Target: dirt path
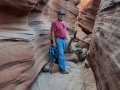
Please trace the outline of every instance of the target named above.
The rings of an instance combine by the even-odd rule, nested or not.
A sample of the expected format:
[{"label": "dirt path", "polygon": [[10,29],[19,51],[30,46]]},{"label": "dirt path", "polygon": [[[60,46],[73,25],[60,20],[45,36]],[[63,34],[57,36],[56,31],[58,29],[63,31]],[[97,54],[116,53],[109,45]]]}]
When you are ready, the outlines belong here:
[{"label": "dirt path", "polygon": [[69,69],[70,73],[66,75],[65,75],[58,72],[56,73],[51,74],[42,72],[43,73],[40,73],[38,77],[37,77],[35,81],[32,85],[30,89],[31,90],[97,90],[96,87],[95,81],[91,68],[88,69],[84,68],[84,63],[78,65],[71,62],[67,62],[67,65],[71,67]]}]

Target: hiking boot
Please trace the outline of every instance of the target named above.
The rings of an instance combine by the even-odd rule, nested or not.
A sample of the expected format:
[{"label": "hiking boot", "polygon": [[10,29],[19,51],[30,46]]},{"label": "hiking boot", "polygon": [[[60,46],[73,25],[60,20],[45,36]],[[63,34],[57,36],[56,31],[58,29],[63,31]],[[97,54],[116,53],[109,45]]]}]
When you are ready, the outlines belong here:
[{"label": "hiking boot", "polygon": [[65,74],[69,74],[69,72],[65,70],[61,71],[60,72],[60,73]]}]

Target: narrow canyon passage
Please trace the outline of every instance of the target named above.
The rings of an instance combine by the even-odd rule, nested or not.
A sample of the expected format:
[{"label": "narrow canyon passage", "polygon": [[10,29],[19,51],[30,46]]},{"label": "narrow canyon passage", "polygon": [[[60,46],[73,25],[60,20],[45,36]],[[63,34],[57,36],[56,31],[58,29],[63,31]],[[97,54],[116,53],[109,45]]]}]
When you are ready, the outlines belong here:
[{"label": "narrow canyon passage", "polygon": [[[69,74],[65,75],[61,74],[58,69],[58,65],[54,66],[54,73],[50,74],[49,72],[43,72],[43,70],[39,73],[35,80],[31,85],[30,90],[97,90],[96,85],[96,83],[94,75],[91,69],[92,68],[85,68],[85,62],[74,63],[74,62],[69,61],[65,61],[66,63],[66,68],[69,72]],[[49,45],[50,41],[49,40],[50,29],[51,23],[49,20],[49,19],[44,18],[44,16],[38,17],[34,17],[32,14],[30,17],[31,27],[33,31],[34,29],[35,35],[35,59],[42,59],[46,59],[46,58],[48,51]],[[41,23],[41,24],[37,26],[37,24],[35,24],[36,22],[34,21],[39,19]],[[69,59],[73,60],[75,56],[72,53],[71,55],[73,56],[69,56]],[[45,69],[49,69],[49,63],[45,68]],[[67,57],[68,57],[65,53],[65,58],[68,59]],[[39,28],[38,30],[34,27],[38,27]],[[34,22],[35,25],[33,25]],[[41,56],[44,55],[43,57]],[[39,63],[41,62],[36,62]],[[36,60],[38,61],[40,60]]]},{"label": "narrow canyon passage", "polygon": [[[120,30],[120,0],[0,0],[0,90],[120,90]],[[66,68],[70,73],[66,75],[61,74],[59,71],[58,65],[54,63],[53,73],[46,72],[49,68],[49,61],[48,52],[50,44],[50,31],[51,25],[58,17],[57,11],[61,10],[66,13],[65,17],[67,28],[67,36],[69,37],[67,42],[67,46],[65,50],[65,56]]]},{"label": "narrow canyon passage", "polygon": [[84,63],[78,64],[77,64],[67,61],[66,63],[67,67],[69,66],[69,68],[66,69],[68,69],[69,73],[70,74],[65,75],[58,72],[50,74],[49,72],[41,72],[33,83],[31,87],[30,86],[30,90],[97,90],[96,85],[96,83],[93,72],[92,72],[91,68],[87,69],[84,67]]},{"label": "narrow canyon passage", "polygon": [[[78,59],[77,55],[74,53],[66,53],[64,58],[71,61],[67,61],[66,62],[66,67],[69,72],[69,74],[67,75],[63,75],[59,72],[58,67],[57,65],[54,66],[54,70],[55,70],[53,74],[48,73],[50,72],[45,72],[41,71],[38,75],[35,80],[31,85],[30,90],[97,90],[95,78],[93,72],[91,68],[85,68],[85,63],[87,62],[81,62],[77,63],[71,62],[72,61],[77,61]],[[50,45],[49,36],[50,34],[51,20],[55,20],[54,19],[53,15],[56,15],[56,14],[50,11],[48,15],[47,13],[47,19],[46,16],[43,14],[35,13],[31,13],[29,17],[29,21],[30,23],[29,25],[35,33],[35,58],[38,62],[40,58],[41,62],[42,60],[41,59],[45,59],[46,61],[47,52],[48,54],[48,49]],[[70,14],[68,10],[66,13],[71,16],[66,16],[67,22],[67,27],[69,31],[71,37],[73,34],[72,29],[75,30],[73,29],[79,30],[80,28],[76,25],[79,25],[79,19],[73,21],[75,22],[71,22],[70,18],[74,16],[75,15]],[[87,36],[81,29],[80,31],[78,31],[77,37],[79,37],[81,39]],[[76,24],[74,28],[72,28],[70,24],[75,24],[76,21]],[[82,43],[84,48],[88,47],[86,44]],[[48,64],[45,68],[49,69],[49,65]],[[58,2],[54,2],[57,4],[58,4]],[[89,1],[85,2],[87,4],[88,2]],[[76,10],[76,8],[73,9]],[[54,17],[58,18],[56,16]],[[71,7],[73,8],[72,5]],[[54,8],[53,6],[52,8]],[[38,63],[40,63],[39,61]],[[70,10],[71,12],[71,9]],[[94,12],[94,9],[93,10]],[[80,19],[80,16],[79,17]],[[69,38],[70,40],[70,37]],[[43,55],[45,56],[42,56]]]}]

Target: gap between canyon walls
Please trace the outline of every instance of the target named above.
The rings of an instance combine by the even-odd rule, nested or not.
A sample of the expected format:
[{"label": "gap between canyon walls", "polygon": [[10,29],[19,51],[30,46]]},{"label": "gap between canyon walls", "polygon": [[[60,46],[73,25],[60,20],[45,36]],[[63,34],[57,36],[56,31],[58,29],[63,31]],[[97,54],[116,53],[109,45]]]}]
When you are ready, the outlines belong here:
[{"label": "gap between canyon walls", "polygon": [[[41,10],[37,10],[36,8],[33,10],[31,12],[29,16],[29,24],[35,33],[34,43],[35,47],[34,46],[35,54],[35,60],[39,61],[40,62],[36,62],[40,65],[45,59],[48,63],[47,55],[49,46],[50,45],[49,36],[51,24],[56,18],[57,20],[57,11],[59,10],[63,10],[67,13],[66,17],[67,23],[67,28],[70,34],[70,36],[73,35],[73,32],[78,31],[77,36],[77,38],[82,39],[86,42],[89,43],[90,43],[90,36],[86,35],[89,33],[85,33],[83,30],[85,29],[82,27],[80,27],[78,19],[80,16],[80,14],[78,10],[74,4],[72,0],[70,2],[63,0],[55,1],[57,0],[50,0],[46,6]],[[48,90],[48,88],[56,90],[56,89],[61,90],[69,89],[70,90],[74,89],[75,90],[96,90],[96,85],[93,73],[92,72],[91,68],[87,69],[84,68],[84,64],[86,63],[82,63],[80,66],[75,64],[71,62],[68,62],[71,60],[76,62],[78,59],[77,55],[75,53],[69,54],[68,52],[65,56],[68,67],[72,68],[71,69],[71,74],[64,76],[58,73],[59,69],[58,71],[58,66],[55,65],[54,68],[55,68],[55,72],[57,72],[52,75],[51,75],[48,73],[40,73],[39,75],[33,83],[30,89],[30,90],[34,90],[35,88],[38,90],[39,90],[42,88]],[[93,12],[97,13],[97,10],[93,10],[95,9],[91,6],[97,4],[92,1],[90,1],[88,5],[90,4],[90,7],[87,7],[87,9],[90,13]],[[78,44],[77,42],[77,47],[85,48],[89,48],[89,45],[85,43],[81,42],[79,42]],[[58,87],[56,87],[57,85],[58,79],[59,81],[66,80],[66,82],[60,83],[59,82]],[[38,72],[40,70],[41,66],[39,66],[38,68]],[[93,22],[95,21],[95,15],[92,17],[94,17]],[[64,79],[60,79],[61,76]],[[83,20],[87,18],[85,17],[84,17]],[[76,22],[76,18],[78,16],[77,20]],[[92,27],[93,25],[95,23],[92,23]],[[79,78],[79,80],[77,79],[76,81],[76,78]],[[66,83],[70,83],[68,84],[66,86]],[[98,6],[95,7],[98,8]],[[70,80],[73,79],[72,81]],[[41,2],[40,4],[42,4]],[[39,4],[38,6],[40,6]],[[91,11],[89,11],[90,9]],[[84,8],[83,9],[84,11]],[[92,10],[91,9],[92,7]],[[86,13],[87,15],[87,12]],[[89,21],[89,18],[88,19]],[[90,27],[90,24],[89,25]],[[54,76],[56,77],[53,77]],[[70,81],[72,82],[69,82]],[[70,86],[72,87],[69,87]]]},{"label": "gap between canyon walls", "polygon": [[[77,38],[84,40],[86,42],[90,43],[90,46],[82,42],[77,43],[77,47],[85,48],[90,48],[90,51],[87,58],[94,73],[97,83],[97,89],[100,90],[118,90],[120,89],[119,71],[120,73],[119,62],[120,58],[118,56],[120,55],[119,50],[119,29],[119,11],[120,7],[119,6],[120,0],[112,0],[108,1],[104,0],[95,0],[90,0],[86,6],[82,9],[77,18],[77,22],[76,19],[76,15],[71,16],[71,11],[72,13],[75,12],[76,14],[76,11],[72,9],[68,6],[70,10],[71,10],[67,16],[70,17],[65,20],[68,20],[69,23],[71,21],[68,19],[71,18],[76,21],[67,24],[68,28],[71,36],[72,34],[72,30],[78,31],[77,36]],[[44,13],[43,16],[49,17],[47,11],[46,13],[47,9],[49,12],[54,12],[49,14],[52,20],[49,20],[49,19],[43,22],[40,22],[43,24],[49,22],[51,23],[54,18],[54,17],[58,17],[55,14],[54,10],[56,11],[60,9],[61,5],[65,6],[62,4],[60,4],[60,8],[58,4],[55,3],[60,3],[60,1],[55,1],[53,0],[54,5],[53,3],[52,7],[54,7],[55,5],[56,8],[50,10],[50,11],[46,8],[43,9],[45,10],[41,13]],[[41,34],[45,37],[41,39],[48,38],[50,37],[45,34]],[[44,33],[48,32],[47,31],[47,29],[43,26]],[[87,63],[86,66],[89,66]],[[47,44],[43,44],[41,45],[45,45]],[[72,57],[74,56],[70,55],[68,56],[72,56]],[[97,12],[97,10],[98,11],[98,15]],[[50,26],[50,25],[51,24],[47,25]],[[80,89],[82,90],[84,88]],[[50,6],[45,6],[48,7]],[[49,84],[51,83],[50,81]],[[100,8],[99,6],[100,4]],[[98,9],[99,7],[99,11]],[[75,22],[75,26],[74,24]],[[94,24],[95,22],[95,26]]]},{"label": "gap between canyon walls", "polygon": [[[63,9],[67,14],[66,18],[67,18],[67,27],[69,31],[73,30],[75,26],[74,24],[78,15],[79,12],[75,5],[79,2],[77,0],[73,1],[73,0],[67,2],[67,7],[65,2],[65,0],[14,0],[10,0],[12,1],[5,0],[1,0],[0,3],[0,90],[28,90],[31,84],[38,75],[44,65],[48,62],[47,51],[49,47],[50,43],[49,38],[49,29],[50,31],[51,22],[53,22],[54,18],[58,18],[57,17],[56,11]],[[78,59],[77,55],[73,53],[71,54],[67,54],[65,59],[70,60],[77,61]]]}]

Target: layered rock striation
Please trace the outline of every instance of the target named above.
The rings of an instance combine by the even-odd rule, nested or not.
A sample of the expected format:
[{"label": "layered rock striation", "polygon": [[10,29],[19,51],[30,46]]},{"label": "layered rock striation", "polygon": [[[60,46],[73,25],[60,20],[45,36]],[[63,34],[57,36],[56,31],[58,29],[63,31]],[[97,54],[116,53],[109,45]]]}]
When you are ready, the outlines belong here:
[{"label": "layered rock striation", "polygon": [[83,31],[87,34],[91,34],[94,26],[94,24],[96,17],[97,12],[99,7],[100,1],[101,0],[88,0],[85,2],[86,1],[81,1],[80,5],[79,6],[79,7],[81,11],[78,16],[77,19],[77,20],[76,24],[81,28],[82,28]]},{"label": "layered rock striation", "polygon": [[107,1],[105,0],[101,0],[101,2],[97,17],[96,19],[94,28],[92,36],[92,41],[90,47],[90,51],[89,58],[90,64],[93,70],[96,77],[97,85],[98,90],[120,90],[120,56],[120,24],[119,26],[120,20],[120,0],[111,0]]},{"label": "layered rock striation", "polygon": [[[38,60],[35,59],[34,47],[34,32],[28,25],[28,18],[29,14],[33,9],[38,1],[38,0],[14,0],[10,1],[6,0],[1,0],[0,3],[0,43],[0,83],[0,90],[28,90],[28,89],[30,85],[34,80],[37,75],[43,66],[47,63],[47,59],[45,60],[41,60],[41,63],[37,63],[40,61],[40,59]],[[39,0],[40,1],[42,0]]]}]

